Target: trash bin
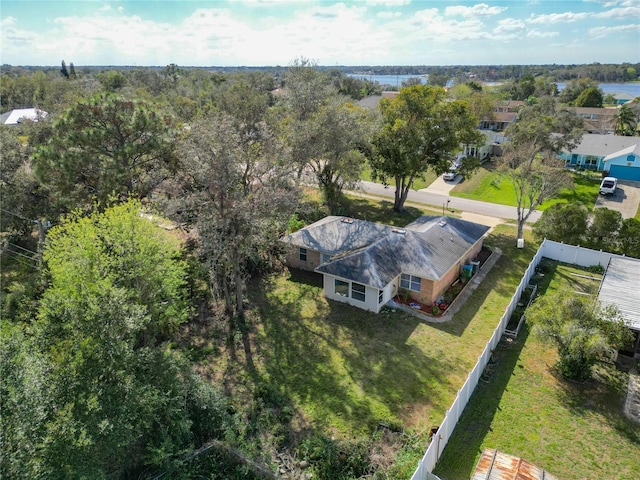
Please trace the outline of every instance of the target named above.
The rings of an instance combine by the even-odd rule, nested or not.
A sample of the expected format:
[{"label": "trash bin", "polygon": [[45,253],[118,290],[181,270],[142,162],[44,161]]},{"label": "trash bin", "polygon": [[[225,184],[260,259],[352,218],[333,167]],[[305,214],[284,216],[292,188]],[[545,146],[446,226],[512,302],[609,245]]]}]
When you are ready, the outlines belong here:
[{"label": "trash bin", "polygon": [[463,274],[465,278],[470,279],[473,275],[473,266],[471,265],[464,265],[463,268]]}]

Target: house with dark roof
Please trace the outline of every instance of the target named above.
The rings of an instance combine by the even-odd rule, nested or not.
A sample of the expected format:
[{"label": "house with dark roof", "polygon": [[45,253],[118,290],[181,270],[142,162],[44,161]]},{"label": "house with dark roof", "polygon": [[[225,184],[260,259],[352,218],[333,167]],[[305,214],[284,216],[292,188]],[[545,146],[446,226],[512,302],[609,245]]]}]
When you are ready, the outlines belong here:
[{"label": "house with dark roof", "polygon": [[584,134],[581,143],[571,150],[561,152],[560,158],[565,160],[567,167],[582,168],[608,172],[608,175],[624,180],[640,181],[640,137],[591,134]]},{"label": "house with dark roof", "polygon": [[633,344],[624,349],[629,355],[640,357],[640,288],[638,288],[638,280],[640,276],[640,260],[632,258],[616,257],[612,256],[606,268],[598,293],[598,299],[604,306],[613,305],[619,310],[625,322],[634,334]]},{"label": "house with dark roof", "polygon": [[429,305],[438,300],[460,275],[464,266],[477,257],[489,227],[460,219],[443,216],[423,216],[403,228],[399,228],[363,220],[334,216],[330,216],[285,237],[282,241],[288,245],[287,262],[289,266],[317,272],[323,275],[324,294],[328,298],[353,305],[376,313],[402,289],[414,300]]}]

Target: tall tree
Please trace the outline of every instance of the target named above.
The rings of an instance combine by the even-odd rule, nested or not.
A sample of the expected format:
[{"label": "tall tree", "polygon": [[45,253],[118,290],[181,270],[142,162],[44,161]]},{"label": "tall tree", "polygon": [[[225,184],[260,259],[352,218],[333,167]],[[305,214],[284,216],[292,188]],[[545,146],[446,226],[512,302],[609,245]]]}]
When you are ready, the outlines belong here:
[{"label": "tall tree", "polygon": [[295,205],[295,193],[292,189],[290,168],[280,162],[282,151],[266,124],[262,122],[249,129],[235,118],[225,114],[212,114],[193,124],[189,135],[181,145],[181,154],[185,161],[184,185],[186,202],[181,214],[198,227],[203,258],[210,271],[211,288],[217,298],[223,299],[229,317],[244,315],[244,296],[247,281],[254,272],[255,266],[266,261],[281,232],[286,231],[286,223]]},{"label": "tall tree", "polygon": [[535,332],[543,338],[550,340],[557,346],[559,357],[557,368],[564,377],[575,380],[584,381],[590,377],[595,362],[610,349],[623,347],[631,339],[631,332],[625,324],[618,310],[613,307],[603,308],[599,303],[587,298],[567,295],[562,291],[552,295],[547,295],[536,301],[527,313],[527,320],[533,323]]},{"label": "tall tree", "polygon": [[[396,182],[394,211],[403,211],[405,202],[413,181],[431,169],[439,173],[447,172],[454,154],[464,144],[474,145],[482,142],[482,134],[477,130],[478,120],[470,111],[468,104],[463,101],[446,101],[446,91],[440,87],[414,86],[401,90],[398,96],[392,99],[382,99],[380,105],[383,122],[373,141],[374,148],[370,160],[373,177],[386,182],[388,178]],[[462,173],[468,173],[471,163],[467,160],[463,160]]]},{"label": "tall tree", "polygon": [[534,210],[546,200],[553,197],[562,189],[573,185],[571,176],[557,156],[562,149],[572,149],[578,144],[582,136],[582,119],[573,112],[565,108],[558,108],[554,99],[546,96],[539,103],[520,109],[518,122],[507,129],[506,133],[509,139],[504,148],[504,154],[500,160],[500,170],[503,176],[511,182],[515,192],[518,224],[517,239],[521,239],[524,225]]},{"label": "tall tree", "polygon": [[67,69],[66,64],[64,60],[63,61],[62,59],[60,72],[62,76],[63,76],[67,79],[69,79],[69,72]]},{"label": "tall tree", "polygon": [[633,136],[638,135],[640,131],[638,128],[640,118],[637,112],[630,106],[626,104],[620,106],[615,117],[615,129],[616,135],[627,136]]},{"label": "tall tree", "polygon": [[172,118],[151,103],[103,93],[76,103],[55,121],[52,136],[47,143],[37,146],[34,153],[34,162],[37,175],[45,185],[50,186],[56,196],[56,201],[70,209],[89,205],[95,201],[105,203],[113,194],[123,199],[132,196],[145,197],[177,167],[175,152],[177,132],[174,127]]},{"label": "tall tree", "polygon": [[[185,294],[185,264],[179,260],[175,240],[142,216],[140,203],[130,202],[84,218],[70,218],[60,226],[52,228],[45,256],[49,284],[41,300],[37,318],[28,331],[34,333],[31,342],[18,330],[13,330],[11,348],[0,352],[2,372],[13,362],[23,369],[23,373],[2,378],[3,453],[12,457],[6,468],[8,478],[136,478],[144,469],[165,467],[181,453],[210,438],[221,438],[230,424],[222,397],[205,386],[192,373],[188,364],[164,342],[177,325],[187,319],[189,312]],[[31,408],[33,421],[28,418],[23,402]],[[16,341],[22,341],[23,350],[16,349]],[[206,440],[197,432],[208,432]]]},{"label": "tall tree", "polygon": [[601,108],[603,104],[603,94],[601,90],[597,87],[589,87],[582,91],[576,99],[574,103],[576,107],[588,107]]},{"label": "tall tree", "polygon": [[325,202],[331,212],[339,212],[343,187],[352,186],[358,181],[365,162],[364,151],[368,150],[373,123],[371,115],[366,111],[348,102],[346,97],[338,95],[328,76],[317,70],[315,64],[304,59],[294,61],[288,69],[285,77],[286,93],[284,100],[285,110],[282,124],[285,137],[289,145],[293,162],[298,169],[299,178],[308,172],[320,188]]}]

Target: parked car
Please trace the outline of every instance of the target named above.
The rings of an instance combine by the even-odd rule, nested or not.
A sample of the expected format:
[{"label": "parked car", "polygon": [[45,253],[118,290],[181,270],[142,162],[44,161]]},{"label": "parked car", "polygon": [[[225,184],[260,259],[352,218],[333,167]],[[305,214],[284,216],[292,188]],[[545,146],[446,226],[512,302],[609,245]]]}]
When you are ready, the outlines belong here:
[{"label": "parked car", "polygon": [[602,181],[600,187],[599,193],[602,195],[615,195],[617,186],[617,178],[613,177],[605,177]]},{"label": "parked car", "polygon": [[458,169],[460,165],[458,162],[453,162],[450,167],[449,171],[445,173],[444,172],[443,179],[446,181],[451,181],[455,179],[456,178]]}]

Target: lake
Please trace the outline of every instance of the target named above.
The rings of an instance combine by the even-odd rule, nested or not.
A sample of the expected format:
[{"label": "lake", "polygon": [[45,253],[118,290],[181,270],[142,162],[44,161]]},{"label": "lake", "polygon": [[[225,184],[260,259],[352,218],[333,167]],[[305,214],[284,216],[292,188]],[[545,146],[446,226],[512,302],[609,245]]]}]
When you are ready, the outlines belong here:
[{"label": "lake", "polygon": [[[397,87],[401,87],[402,82],[410,78],[419,78],[423,84],[426,84],[427,77],[422,75],[374,75],[354,74],[352,73],[347,75],[352,77],[365,79],[377,82],[383,85],[388,85]],[[600,89],[602,90],[604,94],[611,93],[623,93],[632,95],[635,97],[640,96],[640,83],[636,82],[637,83],[603,83],[599,84]],[[558,89],[561,90],[565,87],[565,83],[558,83]]]}]

